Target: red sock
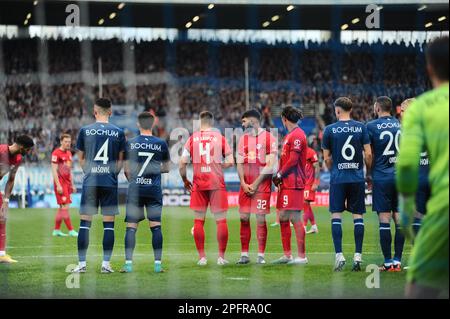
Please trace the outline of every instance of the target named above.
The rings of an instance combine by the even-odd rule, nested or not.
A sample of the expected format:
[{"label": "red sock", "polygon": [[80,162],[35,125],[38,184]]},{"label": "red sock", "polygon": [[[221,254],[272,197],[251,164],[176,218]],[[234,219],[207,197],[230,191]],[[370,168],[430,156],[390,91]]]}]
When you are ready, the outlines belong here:
[{"label": "red sock", "polygon": [[303,223],[301,221],[297,221],[299,222],[294,223],[294,227],[296,235],[298,251],[298,256],[301,258],[305,258],[305,231]]},{"label": "red sock", "polygon": [[227,245],[228,239],[228,230],[227,221],[226,219],[216,220],[217,228],[217,237],[219,249],[219,257],[224,257]]},{"label": "red sock", "polygon": [[291,233],[290,222],[288,221],[282,221],[280,222],[281,236],[283,248],[283,249],[285,256],[291,256]]},{"label": "red sock", "polygon": [[60,209],[62,208],[58,209],[55,219],[55,228],[53,229],[57,230],[60,230],[62,221],[63,219],[62,213],[62,209]]},{"label": "red sock", "polygon": [[6,245],[6,223],[0,223],[0,251],[5,251]]},{"label": "red sock", "polygon": [[72,226],[69,212],[68,208],[64,208],[66,209],[62,209],[62,216],[65,224],[68,230],[71,231],[73,230],[73,226]]},{"label": "red sock", "polygon": [[[305,204],[305,215],[307,212],[308,219],[311,223],[311,225],[315,225],[316,224],[314,214],[312,210],[311,204],[308,202],[309,203]],[[307,224],[306,222],[305,225]]]},{"label": "red sock", "polygon": [[246,253],[248,253],[249,249],[249,245],[251,237],[251,229],[250,222],[248,221],[241,221],[240,235],[241,243],[241,252]]},{"label": "red sock", "polygon": [[265,253],[267,238],[267,224],[265,223],[263,224],[258,224],[257,227],[257,231],[258,247],[258,251],[260,254],[264,254]]},{"label": "red sock", "polygon": [[199,219],[195,219],[194,222],[194,238],[197,250],[199,254],[199,257],[202,258],[206,256],[204,250],[205,235],[204,228],[204,222],[206,221]]}]

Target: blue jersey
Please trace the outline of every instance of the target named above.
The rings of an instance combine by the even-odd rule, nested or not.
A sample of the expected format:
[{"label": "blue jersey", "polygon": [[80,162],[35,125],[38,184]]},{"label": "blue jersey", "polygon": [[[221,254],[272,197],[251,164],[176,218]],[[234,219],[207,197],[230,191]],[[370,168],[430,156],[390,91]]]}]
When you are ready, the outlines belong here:
[{"label": "blue jersey", "polygon": [[400,122],[395,118],[391,116],[385,116],[367,123],[367,127],[373,151],[374,163],[372,169],[372,177],[374,181],[395,181],[395,165],[398,153],[401,130]]},{"label": "blue jersey", "polygon": [[331,172],[331,184],[354,183],[364,182],[363,161],[363,155],[364,145],[370,144],[369,136],[365,125],[359,122],[351,120],[339,121],[326,127],[324,131],[322,143],[322,148],[330,151],[331,153],[333,164]]},{"label": "blue jersey", "polygon": [[146,136],[140,135],[128,141],[126,149],[126,158],[128,162],[130,174],[130,179],[129,192],[133,192],[141,197],[162,197],[161,182],[161,164],[169,160],[170,159],[168,147],[166,142],[159,138],[151,136]]},{"label": "blue jersey", "polygon": [[83,169],[85,174],[83,182],[83,186],[105,187],[117,187],[119,170],[117,166],[120,152],[125,152],[126,140],[123,130],[110,123],[95,123],[81,128],[78,136],[76,149],[85,153],[85,163]]},{"label": "blue jersey", "polygon": [[429,171],[429,160],[428,155],[426,151],[425,151],[421,153],[421,156],[419,165],[419,183],[422,184],[427,184],[429,183],[428,179]]}]

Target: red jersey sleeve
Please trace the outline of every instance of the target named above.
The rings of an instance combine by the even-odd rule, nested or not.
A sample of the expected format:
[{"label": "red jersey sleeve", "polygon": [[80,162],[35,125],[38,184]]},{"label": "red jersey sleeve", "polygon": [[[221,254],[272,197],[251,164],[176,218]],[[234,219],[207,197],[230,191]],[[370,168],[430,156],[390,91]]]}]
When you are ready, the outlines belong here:
[{"label": "red jersey sleeve", "polygon": [[55,151],[53,151],[51,159],[51,162],[54,164],[58,164],[59,160],[59,155],[56,149]]},{"label": "red jersey sleeve", "polygon": [[225,157],[231,154],[231,149],[225,137],[223,135],[222,137],[222,153],[224,157]]},{"label": "red jersey sleeve", "polygon": [[190,136],[184,146],[183,155],[183,157],[187,155],[186,152],[188,152],[190,158],[192,159],[193,153],[193,145],[192,140],[193,142],[192,136]]},{"label": "red jersey sleeve", "polygon": [[274,136],[268,132],[267,134],[266,141],[266,154],[277,154],[278,152],[278,147],[277,142]]},{"label": "red jersey sleeve", "polygon": [[314,163],[318,162],[318,158],[317,154],[312,148],[308,148],[307,156],[307,160],[312,163]]}]

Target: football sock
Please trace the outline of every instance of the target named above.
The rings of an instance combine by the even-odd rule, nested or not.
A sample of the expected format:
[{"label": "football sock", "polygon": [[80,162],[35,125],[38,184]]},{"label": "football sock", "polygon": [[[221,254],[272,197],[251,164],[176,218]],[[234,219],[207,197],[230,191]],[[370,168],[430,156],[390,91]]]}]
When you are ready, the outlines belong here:
[{"label": "football sock", "polygon": [[286,256],[290,256],[292,255],[291,248],[291,232],[290,221],[280,221],[281,238],[284,254]]},{"label": "football sock", "polygon": [[163,244],[163,237],[161,229],[161,224],[157,226],[151,227],[150,229],[152,233],[152,246],[154,251],[154,255],[155,261],[161,261]]},{"label": "football sock", "polygon": [[73,227],[71,223],[70,216],[68,208],[64,208],[60,210],[62,211],[61,212],[62,218],[68,230],[71,231],[73,230]]},{"label": "football sock", "polygon": [[103,222],[104,229],[103,244],[103,255],[104,255],[103,259],[105,262],[109,262],[111,258],[113,250],[115,238],[114,233],[114,222]]},{"label": "football sock", "polygon": [[241,252],[244,253],[248,253],[249,249],[249,245],[251,237],[251,230],[250,221],[241,221],[240,233],[241,245]]},{"label": "football sock", "polygon": [[333,241],[335,248],[335,252],[338,253],[342,253],[342,223],[340,218],[334,218],[331,220],[332,226],[332,235]]},{"label": "football sock", "polygon": [[315,220],[313,212],[311,206],[309,202],[305,202],[304,206],[304,210],[303,219],[304,226],[307,226],[309,220],[311,223],[311,225],[315,225]]},{"label": "football sock", "polygon": [[267,223],[265,222],[262,224],[257,224],[257,232],[258,248],[258,252],[260,255],[264,255],[266,247],[267,237]]},{"label": "football sock", "polygon": [[363,244],[364,236],[364,220],[361,218],[357,218],[359,219],[354,219],[354,231],[355,249],[355,253],[363,254],[362,253]]},{"label": "football sock", "polygon": [[219,249],[219,257],[224,257],[227,245],[228,239],[228,231],[227,220],[225,219],[221,219],[216,221],[217,227],[217,237]]},{"label": "football sock", "polygon": [[404,247],[405,239],[404,235],[403,235],[401,227],[398,225],[396,225],[395,235],[394,240],[394,251],[395,249],[394,260],[395,260],[399,262],[401,261]]},{"label": "football sock", "polygon": [[60,207],[57,211],[57,213],[55,217],[55,228],[53,229],[57,230],[60,230],[62,222],[63,217],[62,214],[62,210]]},{"label": "football sock", "polygon": [[3,255],[6,250],[6,223],[0,223],[0,253],[1,251]]},{"label": "football sock", "polygon": [[194,222],[194,238],[197,250],[199,254],[200,259],[201,258],[205,257],[204,246],[205,239],[204,224],[204,220],[199,219],[195,219]]},{"label": "football sock", "polygon": [[294,227],[296,235],[298,252],[298,256],[301,258],[305,258],[305,229],[303,223],[300,221],[298,221],[294,223]]},{"label": "football sock", "polygon": [[86,255],[89,244],[89,231],[91,226],[91,222],[89,221],[82,220],[80,221],[80,225],[79,234],[77,240],[78,249],[79,261],[82,262],[86,262]]},{"label": "football sock", "polygon": [[133,257],[133,253],[136,245],[136,233],[137,229],[132,227],[128,227],[126,228],[125,241],[125,257],[126,261],[132,261]]},{"label": "football sock", "polygon": [[379,229],[380,237],[380,243],[382,251],[385,261],[385,263],[391,263],[392,261],[392,253],[391,249],[392,239],[390,224],[388,223],[380,223]]},{"label": "football sock", "polygon": [[419,218],[415,218],[413,224],[412,223],[414,234],[417,235],[420,229],[421,225],[421,219]]}]

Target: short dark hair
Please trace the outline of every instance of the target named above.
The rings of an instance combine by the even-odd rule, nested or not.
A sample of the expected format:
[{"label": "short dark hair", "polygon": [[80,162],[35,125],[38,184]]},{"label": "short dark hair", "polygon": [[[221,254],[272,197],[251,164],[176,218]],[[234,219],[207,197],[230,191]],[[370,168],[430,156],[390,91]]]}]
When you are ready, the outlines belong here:
[{"label": "short dark hair", "polygon": [[259,121],[261,121],[261,114],[258,110],[254,109],[250,109],[252,110],[245,111],[242,116],[241,119],[248,118],[255,118]]},{"label": "short dark hair", "polygon": [[152,128],[153,126],[155,121],[155,117],[149,112],[143,112],[138,115],[138,122],[141,128],[147,130],[153,129]]},{"label": "short dark hair", "polygon": [[34,142],[32,138],[26,135],[21,135],[16,138],[15,143],[24,147],[28,149],[34,147]]},{"label": "short dark hair", "polygon": [[344,111],[348,112],[352,110],[353,106],[353,104],[350,98],[346,97],[340,97],[334,102],[334,106],[342,108]]},{"label": "short dark hair", "polygon": [[426,51],[426,56],[427,62],[432,68],[437,77],[441,80],[449,80],[449,62],[448,58],[449,52],[449,36],[444,36],[433,39],[428,45]]},{"label": "short dark hair", "polygon": [[286,118],[289,121],[293,123],[296,123],[303,118],[303,116],[302,112],[298,109],[290,105],[283,108],[281,116]]},{"label": "short dark hair", "polygon": [[200,113],[199,117],[202,124],[208,124],[212,125],[214,121],[214,116],[211,112],[207,111],[204,111]]},{"label": "short dark hair", "polygon": [[112,106],[111,101],[108,99],[104,98],[100,98],[95,101],[95,105],[101,107],[103,109],[110,109]]},{"label": "short dark hair", "polygon": [[393,104],[392,100],[387,96],[381,96],[376,98],[376,104],[378,104],[382,110],[382,111],[387,112],[392,112],[392,108]]}]

